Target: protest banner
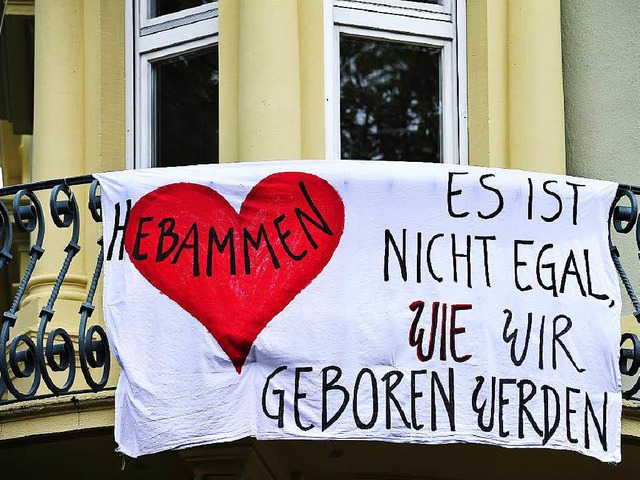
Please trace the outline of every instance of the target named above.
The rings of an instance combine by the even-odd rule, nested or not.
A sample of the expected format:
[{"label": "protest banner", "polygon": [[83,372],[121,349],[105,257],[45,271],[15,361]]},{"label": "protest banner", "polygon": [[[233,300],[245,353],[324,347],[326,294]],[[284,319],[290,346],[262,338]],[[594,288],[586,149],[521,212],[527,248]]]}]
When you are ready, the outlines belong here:
[{"label": "protest banner", "polygon": [[613,183],[538,173],[447,165],[382,162],[306,162],[302,161],[199,166],[99,174],[104,216],[105,279],[104,308],[110,341],[122,370],[116,398],[116,439],[122,452],[132,456],[253,436],[259,439],[353,439],[424,443],[474,442],[512,447],[539,447],[574,450],[607,461],[620,461],[621,386],[618,365],[621,303],[617,277],[608,251],[608,214],[617,186]]}]

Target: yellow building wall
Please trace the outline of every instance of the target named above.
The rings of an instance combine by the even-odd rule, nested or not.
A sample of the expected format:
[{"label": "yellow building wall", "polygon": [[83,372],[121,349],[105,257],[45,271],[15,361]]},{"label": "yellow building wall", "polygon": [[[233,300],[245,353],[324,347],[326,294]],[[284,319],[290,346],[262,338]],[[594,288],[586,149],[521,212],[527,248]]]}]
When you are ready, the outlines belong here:
[{"label": "yellow building wall", "polygon": [[[325,113],[323,51],[324,47],[323,0],[219,0],[220,109],[220,157],[223,162],[325,157]],[[565,165],[559,3],[555,0],[467,0],[468,129],[470,164],[564,173]],[[36,97],[33,180],[125,168],[125,39],[124,2],[92,0],[36,0]],[[113,424],[112,394],[82,397],[72,405],[64,399],[37,401],[0,414],[0,439]],[[60,297],[73,302],[62,310],[75,319],[79,292],[92,272],[97,250],[93,243],[99,235],[99,227],[91,224],[87,214],[83,220],[85,255],[76,260],[71,283],[64,286]],[[42,303],[59,264],[42,264],[24,302]],[[637,435],[640,429],[630,418],[622,426],[628,434]],[[46,241],[63,245],[67,238],[57,238],[51,228]],[[59,414],[50,418],[45,414],[48,405]]]},{"label": "yellow building wall", "polygon": [[324,158],[324,119],[323,4],[321,0],[219,0],[220,114],[220,158],[222,162]]},{"label": "yellow building wall", "polygon": [[[125,163],[125,89],[124,2],[93,0],[36,0],[33,6],[16,10],[14,14],[35,14],[34,127],[32,154],[23,139],[19,155],[9,155],[2,149],[2,164],[8,172],[20,173],[19,183],[78,175],[99,171],[124,169]],[[97,394],[88,394],[16,403],[0,408],[0,440],[113,425],[113,390]],[[55,306],[54,324],[77,334],[80,303],[85,299],[88,280],[93,272],[98,252],[96,241],[101,236],[101,226],[93,221],[86,210],[87,188],[75,187],[74,192],[81,211],[80,252],[74,259]],[[54,227],[48,216],[44,248],[49,254],[42,257],[27,287],[13,332],[35,335],[40,309],[47,301],[64,256],[63,248],[69,240],[70,232]],[[96,295],[94,319],[101,323],[100,295]],[[76,388],[83,388],[82,374],[78,371],[76,375]],[[41,196],[42,205],[48,205],[49,199]],[[117,378],[117,370],[112,377],[113,386]],[[15,150],[14,141],[9,144]]]},{"label": "yellow building wall", "polygon": [[562,62],[560,18],[560,3],[556,0],[467,0],[468,107],[469,161],[472,165],[522,169],[564,174],[566,170],[565,155],[564,114],[562,83]]}]

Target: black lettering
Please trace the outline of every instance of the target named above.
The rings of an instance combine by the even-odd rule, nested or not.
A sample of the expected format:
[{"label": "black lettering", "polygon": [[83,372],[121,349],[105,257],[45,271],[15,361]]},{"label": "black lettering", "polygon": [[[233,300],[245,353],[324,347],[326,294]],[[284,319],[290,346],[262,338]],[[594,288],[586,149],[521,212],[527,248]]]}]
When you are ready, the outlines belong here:
[{"label": "black lettering", "polygon": [[549,185],[558,182],[555,180],[549,180],[544,182],[543,183],[543,190],[548,194],[554,197],[558,204],[558,209],[556,213],[550,217],[546,217],[542,214],[541,217],[544,221],[548,222],[552,222],[559,218],[562,212],[562,200],[560,196],[555,192],[554,192],[548,188]]},{"label": "black lettering", "polygon": [[588,249],[584,249],[583,251],[585,262],[586,273],[587,281],[587,289],[589,296],[590,296],[599,300],[608,300],[609,296],[606,294],[602,294],[594,293],[593,291],[591,275],[590,263],[589,258],[589,253]]},{"label": "black lettering", "polygon": [[485,278],[486,286],[491,288],[489,265],[489,258],[488,245],[487,241],[492,240],[494,241],[498,238],[495,236],[475,236],[474,239],[482,241],[483,247],[483,259]]},{"label": "black lettering", "polygon": [[249,275],[251,271],[250,257],[249,253],[248,244],[250,243],[256,251],[259,249],[262,238],[263,239],[270,255],[275,269],[280,268],[280,264],[276,256],[272,246],[268,238],[264,225],[262,223],[258,230],[257,238],[254,240],[251,236],[250,232],[245,228],[243,228],[244,254],[245,263],[244,268],[245,275]]},{"label": "black lettering", "polygon": [[[558,428],[560,420],[560,397],[556,390],[547,385],[542,385],[540,389],[543,393],[544,426],[544,432],[542,446],[546,445]],[[550,415],[550,409],[549,392],[553,393],[555,406],[554,409],[555,414],[553,423],[549,423]]]},{"label": "black lettering", "polygon": [[288,370],[286,366],[280,366],[267,377],[262,394],[262,409],[264,414],[269,418],[277,421],[278,428],[284,428],[284,390],[278,389],[273,390],[272,393],[278,397],[278,408],[277,413],[273,414],[269,413],[267,406],[267,394],[270,383],[273,378],[284,370]]},{"label": "black lettering", "polygon": [[570,182],[565,182],[569,185],[573,187],[573,196],[572,213],[572,217],[573,225],[577,225],[578,209],[578,196],[579,198],[578,189],[579,187],[583,187],[587,186],[583,184],[578,184]]},{"label": "black lettering", "polygon": [[123,224],[119,224],[121,212],[121,207],[119,202],[115,204],[115,215],[114,228],[111,235],[111,241],[108,248],[106,260],[108,261],[112,259],[114,248],[118,232],[122,233],[119,249],[118,260],[122,260],[124,253],[124,240],[125,232],[127,228],[131,209],[131,199],[126,199],[126,209],[125,218]]},{"label": "black lettering", "polygon": [[384,266],[384,280],[389,282],[389,244],[391,243],[399,263],[402,278],[406,282],[408,277],[407,276],[406,253],[406,229],[402,229],[402,255],[395,240],[389,229],[385,229],[385,243]]},{"label": "black lettering", "polygon": [[565,264],[561,280],[560,289],[560,293],[564,293],[566,284],[567,276],[571,275],[575,276],[578,286],[582,295],[586,297],[587,295],[582,282],[578,269],[576,261],[573,251],[574,250],[570,250],[569,255]]},{"label": "black lettering", "polygon": [[504,325],[502,338],[505,343],[511,343],[510,348],[510,356],[512,363],[516,366],[521,366],[527,355],[529,345],[532,326],[532,313],[528,314],[527,328],[523,347],[519,358],[516,354],[517,340],[519,333],[519,328],[514,328],[512,332],[508,334],[508,331],[512,321],[513,315],[509,309],[505,309],[503,312],[507,317]]},{"label": "black lettering", "polygon": [[[358,374],[355,380],[353,399],[353,412],[354,418],[357,428],[364,430],[372,429],[377,420],[378,414],[378,400],[377,381],[372,371],[367,368],[363,368]],[[365,373],[369,375],[371,383],[371,389],[372,411],[371,417],[368,423],[364,423],[359,415],[358,406],[359,392],[360,384]]]},{"label": "black lettering", "polygon": [[[158,262],[163,261],[171,255],[178,244],[179,239],[178,235],[174,233],[175,225],[175,218],[165,218],[158,223],[158,227],[160,228],[160,234],[158,238],[158,242],[155,261]],[[164,248],[164,241],[166,237],[171,237],[171,245],[165,252]]]},{"label": "black lettering", "polygon": [[302,425],[300,417],[299,400],[306,398],[306,393],[300,393],[300,379],[301,373],[307,373],[313,371],[313,367],[297,367],[295,370],[295,376],[294,399],[294,417],[296,425],[302,430],[305,431],[311,430],[314,426],[312,423],[306,426]]},{"label": "black lettering", "polygon": [[235,275],[236,273],[235,247],[234,240],[234,233],[233,228],[229,228],[222,242],[221,243],[214,228],[210,226],[209,231],[207,253],[207,261],[206,272],[207,276],[212,276],[213,250],[213,244],[215,243],[217,250],[222,255],[228,243],[229,247],[229,270],[231,275]]},{"label": "black lettering", "polygon": [[333,236],[333,232],[313,202],[305,187],[304,182],[300,181],[299,186],[302,193],[309,206],[318,219],[313,219],[309,214],[296,207],[294,211],[300,224],[308,239],[311,245],[314,249],[318,249],[318,245],[312,236],[306,224],[303,220],[303,218],[313,225],[319,230],[329,236]]},{"label": "black lettering", "polygon": [[571,408],[571,393],[580,393],[580,390],[572,387],[567,387],[566,390],[565,415],[566,427],[566,434],[567,438],[570,443],[578,443],[578,439],[571,437],[571,414],[575,413],[578,411]]},{"label": "black lettering", "polygon": [[275,219],[273,223],[283,248],[289,257],[296,261],[302,260],[307,254],[307,250],[303,250],[300,254],[293,253],[289,246],[286,242],[287,237],[289,237],[291,233],[290,230],[282,231],[280,225],[280,224],[285,218],[285,214],[282,214]]},{"label": "black lettering", "polygon": [[[518,428],[518,437],[522,439],[524,436],[524,417],[526,416],[529,422],[539,436],[543,437],[543,432],[536,423],[530,411],[525,405],[535,396],[536,390],[536,386],[531,380],[523,379],[517,383],[519,391]],[[529,386],[530,390],[528,395],[524,394],[525,386]]]},{"label": "black lettering", "polygon": [[[382,377],[382,381],[385,382],[385,392],[386,414],[386,428],[390,430],[392,425],[391,418],[391,404],[392,401],[400,415],[402,421],[407,428],[411,428],[411,426],[407,419],[405,414],[403,411],[399,402],[393,393],[393,391],[400,383],[404,375],[402,372],[395,370],[389,372]],[[391,379],[392,375],[395,379],[392,383]]]},{"label": "black lettering", "polygon": [[149,233],[143,233],[142,231],[144,223],[146,223],[153,220],[153,217],[140,217],[139,221],[134,244],[133,250],[131,254],[134,259],[139,260],[144,260],[148,258],[148,254],[140,254],[140,248],[141,240],[146,237],[150,235]]},{"label": "black lettering", "polygon": [[[349,394],[346,388],[336,383],[342,377],[342,370],[336,366],[328,366],[322,369],[322,430],[323,432],[333,425],[337,421],[344,411],[349,401]],[[331,390],[336,390],[342,392],[342,403],[338,409],[331,418],[327,418],[328,409],[327,394]],[[335,373],[335,375],[331,381],[328,381],[328,372],[331,371]]]},{"label": "black lettering", "polygon": [[510,432],[504,428],[504,411],[503,407],[510,403],[509,399],[504,397],[504,385],[516,385],[516,379],[510,379],[500,378],[498,381],[498,410],[499,432],[500,437],[508,437],[510,434]]},{"label": "black lettering", "polygon": [[[572,321],[567,315],[560,314],[554,318],[553,325],[552,355],[552,366],[554,370],[557,368],[557,356],[556,354],[557,350],[556,345],[559,344],[574,367],[580,374],[586,369],[578,367],[565,344],[560,338],[562,336],[566,334],[572,327]],[[557,324],[560,319],[564,319],[566,322],[564,328],[559,332],[557,332]]]},{"label": "black lettering", "polygon": [[518,255],[520,245],[533,245],[534,242],[530,240],[514,240],[514,278],[516,287],[521,291],[527,291],[532,289],[531,285],[522,286],[519,281],[518,274],[518,268],[527,265],[527,261],[520,261]]},{"label": "black lettering", "polygon": [[589,424],[588,420],[590,415],[596,429],[601,444],[604,451],[608,451],[607,442],[607,408],[608,394],[605,390],[602,411],[602,422],[599,422],[597,418],[591,401],[589,395],[585,391],[585,407],[584,418],[585,428],[585,446],[588,450],[590,448],[589,429]]},{"label": "black lettering", "polygon": [[539,332],[539,340],[540,338],[539,347],[539,369],[542,370],[544,369],[544,335],[546,316],[542,314],[541,319],[541,323]]},{"label": "black lettering", "polygon": [[527,216],[528,220],[532,220],[533,214],[533,185],[532,180],[529,176],[527,179],[528,183],[528,195]]},{"label": "black lettering", "polygon": [[[557,288],[555,278],[555,264],[554,262],[542,264],[542,257],[545,251],[553,248],[553,244],[545,244],[540,250],[537,258],[536,267],[536,273],[538,284],[544,289],[552,292],[554,297],[558,296]],[[550,270],[550,284],[545,284],[542,278],[541,273],[541,269]]]},{"label": "black lettering", "polygon": [[417,240],[416,238],[417,243],[416,248],[417,252],[416,265],[416,282],[421,284],[422,262],[421,258],[422,254],[422,232],[417,232]]},{"label": "black lettering", "polygon": [[462,218],[467,216],[470,212],[456,213],[454,212],[452,206],[452,197],[462,194],[462,190],[452,190],[453,179],[454,175],[467,175],[469,172],[449,172],[448,179],[447,202],[448,211],[449,215],[453,218]]},{"label": "black lettering", "polygon": [[497,197],[498,201],[498,205],[494,211],[488,214],[484,214],[478,211],[478,216],[483,219],[490,219],[498,215],[502,210],[504,206],[504,202],[503,197],[500,191],[496,188],[486,184],[485,181],[488,178],[495,177],[495,174],[485,174],[480,177],[479,182],[483,188],[494,193]]},{"label": "black lettering", "polygon": [[454,282],[458,283],[458,279],[457,258],[466,258],[466,268],[467,286],[472,289],[471,268],[471,236],[466,234],[466,253],[458,253],[456,247],[456,236],[452,232],[451,236],[452,242],[452,252],[453,274],[453,278]]},{"label": "black lettering", "polygon": [[489,432],[493,430],[495,413],[496,383],[496,378],[491,376],[491,405],[488,423],[487,424],[483,423],[484,412],[487,405],[487,399],[483,400],[482,404],[478,407],[478,397],[485,380],[484,376],[480,376],[476,377],[477,384],[472,395],[472,407],[477,416],[478,427],[485,432]]},{"label": "black lettering", "polygon": [[449,422],[449,427],[451,431],[455,431],[455,414],[454,377],[454,368],[448,368],[448,395],[445,391],[445,389],[439,377],[435,371],[432,372],[431,379],[431,430],[434,431],[437,429],[437,422],[435,396],[436,387],[439,393],[447,414]]},{"label": "black lettering", "polygon": [[[421,430],[425,425],[421,423],[418,423],[417,418],[416,399],[423,397],[423,392],[416,390],[416,377],[419,375],[426,375],[428,370],[412,370],[411,373],[411,424],[413,429],[417,430]],[[432,407],[433,410],[433,404]]]},{"label": "black lettering", "polygon": [[[199,257],[198,234],[197,224],[194,222],[180,245],[174,257],[171,262],[173,264],[177,263],[181,254],[184,249],[188,249],[193,250],[193,273],[194,277],[199,276]],[[186,243],[192,237],[193,239],[192,243]]]},{"label": "black lettering", "polygon": [[431,259],[431,252],[434,241],[438,238],[444,237],[444,234],[437,234],[432,237],[428,243],[426,255],[427,255],[427,264],[429,272],[433,279],[440,283],[443,281],[443,278],[435,274],[432,264]]}]

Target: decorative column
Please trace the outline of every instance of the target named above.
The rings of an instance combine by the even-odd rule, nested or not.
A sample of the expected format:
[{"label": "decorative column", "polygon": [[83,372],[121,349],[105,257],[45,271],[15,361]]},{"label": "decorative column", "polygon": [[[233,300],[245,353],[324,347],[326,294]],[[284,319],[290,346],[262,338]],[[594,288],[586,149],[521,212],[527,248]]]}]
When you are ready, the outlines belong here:
[{"label": "decorative column", "polygon": [[507,168],[509,164],[508,159],[509,143],[508,78],[507,45],[507,0],[476,0],[467,2],[467,60],[469,160],[470,165]]},{"label": "decorative column", "polygon": [[560,3],[556,0],[508,0],[509,121],[510,136],[509,149],[510,167],[531,170],[564,174],[566,169],[565,158],[564,114],[560,12]]},{"label": "decorative column", "polygon": [[469,139],[469,162],[473,165],[522,169],[560,173],[565,173],[565,151],[562,58],[559,2],[555,0],[467,0],[467,24]]},{"label": "decorative column", "polygon": [[300,95],[298,44],[298,21],[297,2],[289,0],[238,0],[238,160],[245,161],[262,160],[295,159],[301,156]]},{"label": "decorative column", "polygon": [[[85,117],[84,4],[83,0],[35,0],[35,43],[34,124],[32,174],[33,181],[85,174]],[[22,303],[20,321],[36,325],[40,309],[47,301],[65,256],[64,249],[71,237],[71,229],[56,228],[51,220],[48,195],[41,195],[40,199],[46,218],[46,225],[44,245],[45,253],[38,263]],[[60,291],[55,307],[54,323],[63,326],[67,323],[77,325],[79,303],[84,300],[87,280],[84,274],[84,257],[82,249],[74,259]],[[80,212],[84,211],[85,198],[80,194],[78,200]],[[82,212],[79,225],[84,229],[86,217]],[[77,188],[73,190],[77,194],[83,190]]]}]

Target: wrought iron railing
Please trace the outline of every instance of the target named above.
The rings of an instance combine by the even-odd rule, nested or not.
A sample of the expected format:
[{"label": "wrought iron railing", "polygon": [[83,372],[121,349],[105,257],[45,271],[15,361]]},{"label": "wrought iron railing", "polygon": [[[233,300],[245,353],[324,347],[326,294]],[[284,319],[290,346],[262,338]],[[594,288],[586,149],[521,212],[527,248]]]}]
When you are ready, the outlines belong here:
[{"label": "wrought iron railing", "polygon": [[[85,301],[81,304],[78,312],[77,341],[72,340],[75,333],[57,325],[54,308],[72,261],[81,248],[79,244],[81,216],[77,199],[72,190],[73,186],[90,185],[88,195],[88,209],[94,222],[101,222],[99,186],[91,175],[0,188],[0,273],[12,259],[12,245],[15,233],[21,232],[30,236],[29,258],[7,311],[1,316],[0,343],[5,353],[0,352],[0,405],[26,400],[110,389],[110,352],[107,336],[102,326],[96,323],[89,326],[90,318],[95,308],[94,299],[103,264],[102,238],[97,239],[99,250],[92,278],[87,289]],[[638,199],[640,187],[620,184],[610,217],[610,248],[614,263],[634,312],[635,319],[640,323],[640,302],[623,264],[620,252],[614,241],[628,234],[635,234],[635,251],[640,251],[640,223],[638,219]],[[41,309],[36,321],[38,328],[33,333],[22,331],[17,324],[20,306],[37,263],[45,255],[57,254],[61,257],[60,271],[54,281],[46,304]],[[621,339],[620,369],[626,380],[623,395],[624,399],[633,399],[640,390],[640,340],[634,332],[624,332]],[[58,252],[44,252],[45,210],[52,218],[55,229],[70,229],[70,241]],[[37,192],[49,194],[48,209],[43,208]],[[77,382],[79,371],[83,380]],[[638,270],[639,264],[634,264],[633,268]]]},{"label": "wrought iron railing", "polygon": [[[610,247],[611,255],[622,284],[633,309],[633,315],[638,323],[640,323],[640,302],[629,277],[623,265],[622,258],[619,248],[614,242],[614,232],[621,235],[631,234],[635,236],[633,249],[640,259],[640,224],[638,216],[638,197],[640,193],[640,187],[620,184],[618,190],[617,195],[611,210],[609,225],[610,229]],[[635,399],[637,394],[640,390],[640,340],[636,334],[631,332],[623,332],[621,337],[620,370],[626,382],[623,386],[623,398],[627,400]],[[640,264],[633,262],[633,267],[637,271]]]},{"label": "wrought iron railing", "polygon": [[[87,290],[85,301],[80,305],[76,332],[69,331],[57,324],[54,307],[72,263],[80,249],[81,216],[77,199],[71,186],[89,184],[88,209],[94,222],[101,222],[99,186],[91,175],[0,188],[0,272],[12,259],[12,244],[14,235],[21,232],[30,236],[27,265],[7,310],[2,316],[0,340],[3,350],[0,354],[0,404],[87,391],[96,392],[107,388],[110,371],[110,353],[107,336],[102,326],[98,324],[88,325],[95,307],[93,303],[103,264],[102,237],[97,240],[100,248],[92,278]],[[34,322],[24,318],[18,326],[21,302],[38,263],[44,255],[60,255],[60,270],[52,285],[48,299],[35,320],[37,331],[31,328]],[[68,229],[70,236],[68,243],[58,252],[44,252],[45,228],[52,226],[45,221],[46,209],[50,215],[55,229]],[[43,208],[40,199],[48,193],[48,209]],[[80,371],[84,381],[76,381]]]}]

